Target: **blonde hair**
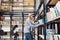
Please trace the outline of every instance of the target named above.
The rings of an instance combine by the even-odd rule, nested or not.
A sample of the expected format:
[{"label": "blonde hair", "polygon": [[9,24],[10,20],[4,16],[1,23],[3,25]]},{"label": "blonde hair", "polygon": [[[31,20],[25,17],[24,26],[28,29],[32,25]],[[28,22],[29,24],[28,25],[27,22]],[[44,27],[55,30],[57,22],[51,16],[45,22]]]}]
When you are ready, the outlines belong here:
[{"label": "blonde hair", "polygon": [[33,19],[31,17],[33,14],[34,13],[30,13],[28,16],[29,19]]}]

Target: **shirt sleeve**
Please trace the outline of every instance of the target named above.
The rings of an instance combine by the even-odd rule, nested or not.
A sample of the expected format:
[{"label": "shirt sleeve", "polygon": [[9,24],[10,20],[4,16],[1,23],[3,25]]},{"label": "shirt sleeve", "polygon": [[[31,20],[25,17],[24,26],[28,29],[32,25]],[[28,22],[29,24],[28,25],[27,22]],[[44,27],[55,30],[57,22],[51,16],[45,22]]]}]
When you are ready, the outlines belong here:
[{"label": "shirt sleeve", "polygon": [[34,27],[37,27],[41,24],[35,24]]},{"label": "shirt sleeve", "polygon": [[37,24],[39,23],[35,24],[34,22],[30,21],[28,21],[29,25],[32,27],[38,27],[40,24],[41,23]]}]

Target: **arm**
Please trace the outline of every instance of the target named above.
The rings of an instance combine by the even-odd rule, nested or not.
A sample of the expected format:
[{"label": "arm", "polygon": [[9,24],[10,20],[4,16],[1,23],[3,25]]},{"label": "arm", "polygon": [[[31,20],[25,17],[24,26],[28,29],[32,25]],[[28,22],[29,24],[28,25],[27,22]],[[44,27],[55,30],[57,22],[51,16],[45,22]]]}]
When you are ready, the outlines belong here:
[{"label": "arm", "polygon": [[29,21],[29,25],[32,27],[37,27],[41,24],[37,22],[38,23],[35,23],[31,21]]},{"label": "arm", "polygon": [[37,27],[41,24],[39,23],[38,23],[33,26],[36,27]]}]

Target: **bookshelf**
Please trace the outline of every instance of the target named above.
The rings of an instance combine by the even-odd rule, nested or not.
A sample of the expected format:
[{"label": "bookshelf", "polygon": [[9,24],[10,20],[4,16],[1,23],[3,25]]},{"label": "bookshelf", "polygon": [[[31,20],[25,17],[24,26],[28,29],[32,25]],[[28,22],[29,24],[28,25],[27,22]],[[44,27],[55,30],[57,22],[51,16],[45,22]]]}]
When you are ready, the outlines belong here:
[{"label": "bookshelf", "polygon": [[[44,18],[45,20],[44,24],[43,24],[44,26],[41,26],[42,24],[37,28],[40,29],[39,27],[43,27],[44,29],[41,28],[43,30],[46,30],[45,33],[42,34],[42,35],[44,35],[44,40],[46,40],[46,34],[45,33],[46,33],[47,29],[51,29],[52,26],[52,29],[56,30],[55,32],[58,34],[58,32],[57,31],[59,31],[57,29],[60,26],[57,27],[56,24],[58,25],[60,19],[60,15],[59,15],[60,14],[59,10],[60,6],[55,6],[60,4],[59,0],[43,0],[43,2],[41,1],[43,3],[39,4],[39,6],[37,10],[36,16],[38,14],[38,16],[39,18],[38,18],[39,21],[40,19]],[[40,30],[38,30],[38,35],[41,35],[41,34],[39,34],[39,32]],[[49,27],[48,25],[50,25],[50,28]],[[57,8],[57,10],[55,10]],[[40,39],[37,39],[40,40]],[[53,8],[51,9],[51,8]],[[42,16],[42,15],[44,15]],[[47,17],[49,17],[47,18]],[[53,26],[55,26],[53,27]],[[38,37],[39,38],[39,36]],[[36,6],[37,7],[37,6]],[[58,8],[57,8],[58,7]],[[58,11],[57,10],[58,10]],[[57,21],[57,22],[56,21]],[[47,28],[48,27],[48,28]],[[45,28],[46,28],[46,29]],[[44,32],[44,31],[43,32]]]}]

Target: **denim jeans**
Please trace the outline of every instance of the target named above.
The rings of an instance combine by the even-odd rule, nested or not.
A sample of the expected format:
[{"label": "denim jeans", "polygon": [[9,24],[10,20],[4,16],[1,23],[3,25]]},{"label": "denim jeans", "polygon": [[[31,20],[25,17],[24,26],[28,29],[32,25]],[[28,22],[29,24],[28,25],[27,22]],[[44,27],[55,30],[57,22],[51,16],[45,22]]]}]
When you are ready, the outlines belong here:
[{"label": "denim jeans", "polygon": [[29,33],[25,33],[25,40],[33,40],[32,35]]}]

